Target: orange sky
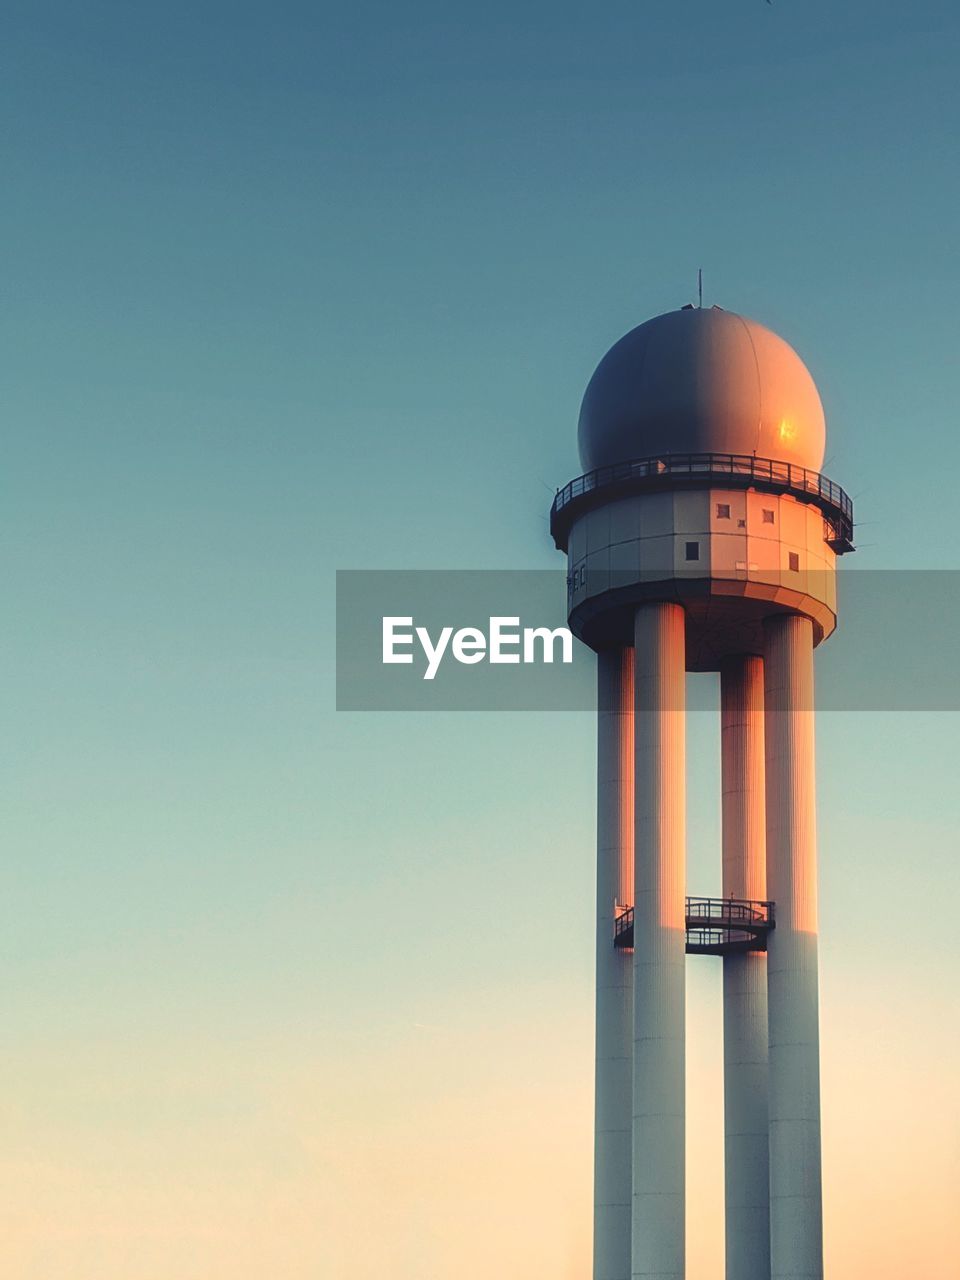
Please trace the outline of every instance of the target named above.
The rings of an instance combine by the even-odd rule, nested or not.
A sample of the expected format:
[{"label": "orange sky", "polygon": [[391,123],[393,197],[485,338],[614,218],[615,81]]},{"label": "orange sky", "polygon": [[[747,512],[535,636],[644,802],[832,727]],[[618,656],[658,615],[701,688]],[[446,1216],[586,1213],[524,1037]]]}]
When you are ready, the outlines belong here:
[{"label": "orange sky", "polygon": [[[385,1275],[412,1280],[523,1280],[543,1276],[582,1280],[589,1275],[591,1108],[589,995],[546,985],[523,993],[499,991],[442,1012],[436,1025],[390,1022],[363,1029],[362,1019],[327,1042],[308,1036],[256,1043],[180,1037],[151,1043],[38,1043],[16,1071],[6,1064],[0,1078],[8,1106],[0,1178],[6,1268],[21,1280],[213,1280],[261,1280],[374,1280]],[[942,1023],[937,992],[894,1011],[881,988],[832,994],[829,985],[824,1005],[824,1107],[827,1274],[842,1280],[955,1280],[960,1249],[956,1081],[948,1066],[958,1060],[957,1027]],[[689,1280],[721,1280],[719,967],[708,961],[691,980],[689,1022]]]}]

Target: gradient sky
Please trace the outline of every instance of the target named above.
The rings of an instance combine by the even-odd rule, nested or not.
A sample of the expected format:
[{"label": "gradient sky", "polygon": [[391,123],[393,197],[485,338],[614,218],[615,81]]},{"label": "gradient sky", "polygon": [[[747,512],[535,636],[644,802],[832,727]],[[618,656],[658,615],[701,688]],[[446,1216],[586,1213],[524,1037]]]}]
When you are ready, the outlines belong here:
[{"label": "gradient sky", "polygon": [[[575,475],[578,400],[597,359],[628,326],[690,300],[702,265],[706,299],[756,317],[794,343],[820,382],[829,422],[826,470],[857,498],[859,568],[960,567],[956,538],[958,12],[953,2],[672,0],[587,7],[562,4],[65,4],[8,3],[0,38],[4,614],[0,1213],[4,1280],[583,1280],[588,1275],[592,1101],[593,728],[589,715],[337,715],[333,712],[333,571],[339,567],[553,567],[545,516],[553,489]],[[832,1280],[957,1280],[960,1144],[957,901],[956,715],[823,715],[819,732],[826,1245]],[[719,965],[690,966],[690,1278],[721,1278]],[[699,893],[719,887],[717,723],[701,713],[690,727],[690,884]]]}]

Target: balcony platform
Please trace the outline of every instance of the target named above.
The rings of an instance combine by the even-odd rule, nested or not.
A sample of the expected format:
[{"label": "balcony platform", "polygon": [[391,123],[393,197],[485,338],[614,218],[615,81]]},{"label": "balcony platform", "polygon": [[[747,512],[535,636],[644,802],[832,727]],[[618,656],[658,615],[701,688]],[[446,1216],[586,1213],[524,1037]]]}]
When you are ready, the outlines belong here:
[{"label": "balcony platform", "polygon": [[[766,952],[768,934],[775,926],[774,903],[741,899],[694,897],[687,896],[686,901],[686,954],[723,956],[755,951]],[[634,909],[629,905],[615,918],[613,944],[617,949],[631,950],[634,944]]]},{"label": "balcony platform", "polygon": [[557,548],[566,552],[571,525],[587,511],[619,497],[667,489],[716,487],[752,489],[780,494],[787,494],[818,507],[824,516],[826,542],[838,556],[853,551],[853,502],[842,488],[822,474],[797,465],[754,456],[711,452],[668,454],[658,457],[637,459],[611,466],[602,467],[575,479],[557,492],[550,513],[550,530]]}]

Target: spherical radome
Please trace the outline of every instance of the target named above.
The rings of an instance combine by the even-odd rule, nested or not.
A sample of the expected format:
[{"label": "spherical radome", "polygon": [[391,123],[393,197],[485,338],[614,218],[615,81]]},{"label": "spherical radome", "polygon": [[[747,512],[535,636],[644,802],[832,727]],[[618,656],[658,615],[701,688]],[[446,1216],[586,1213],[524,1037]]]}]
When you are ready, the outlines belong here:
[{"label": "spherical radome", "polygon": [[799,356],[782,338],[756,322],[718,308],[689,308],[657,316],[627,333],[605,354],[589,383],[583,399],[579,423],[579,451],[584,470],[670,453],[707,452],[744,454],[798,464],[817,471],[822,464],[825,446],[825,419],[816,384]]}]

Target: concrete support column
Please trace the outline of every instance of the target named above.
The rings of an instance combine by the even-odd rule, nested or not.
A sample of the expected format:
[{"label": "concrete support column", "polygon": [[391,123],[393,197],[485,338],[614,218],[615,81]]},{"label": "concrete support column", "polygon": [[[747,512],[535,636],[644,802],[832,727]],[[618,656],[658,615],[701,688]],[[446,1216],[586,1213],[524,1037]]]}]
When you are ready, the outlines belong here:
[{"label": "concrete support column", "polygon": [[[723,957],[726,1276],[726,1280],[770,1280],[770,1260],[768,1164],[768,1048],[766,955],[759,951]],[[723,896],[766,901],[764,758],[764,670],[762,658],[743,656],[727,660],[721,667],[721,756]]]},{"label": "concrete support column", "polygon": [[685,619],[682,607],[672,602],[640,605],[635,616],[635,692],[636,696],[633,1154],[632,1277],[636,1280],[683,1280],[685,1252],[684,1188],[685,1096],[684,1010],[685,948]]},{"label": "concrete support column", "polygon": [[615,914],[620,907],[633,904],[634,792],[634,654],[631,649],[598,652],[597,864],[595,1123],[593,1280],[630,1280],[631,1257],[633,972],[630,952],[613,948]]},{"label": "concrete support column", "polygon": [[813,639],[811,621],[796,615],[778,615],[765,624],[765,725],[767,892],[776,905],[776,927],[770,935],[768,957],[771,1278],[777,1280],[823,1280],[820,1127],[814,725]]}]

